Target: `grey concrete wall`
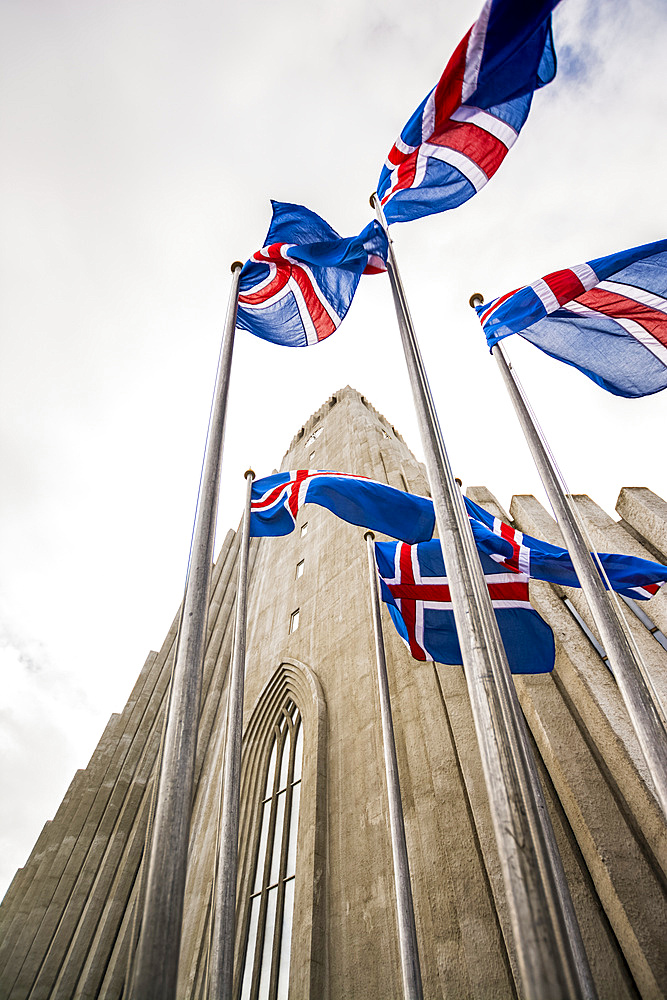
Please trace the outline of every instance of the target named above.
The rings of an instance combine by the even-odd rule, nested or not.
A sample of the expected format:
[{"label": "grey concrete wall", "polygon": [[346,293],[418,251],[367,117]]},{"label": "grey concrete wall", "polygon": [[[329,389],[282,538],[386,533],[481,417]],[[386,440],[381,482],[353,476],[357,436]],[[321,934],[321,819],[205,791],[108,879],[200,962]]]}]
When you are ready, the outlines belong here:
[{"label": "grey concrete wall", "polygon": [[[258,825],[258,794],[273,724],[286,698],[293,698],[303,717],[305,757],[298,838],[290,997],[379,1000],[401,994],[388,820],[363,529],[345,524],[324,510],[310,505],[299,512],[294,534],[252,541],[251,550],[237,945],[243,944]],[[530,600],[553,628],[558,644],[554,674],[515,678],[520,701],[528,722],[554,827],[601,1000],[665,997],[667,990],[665,959],[667,840],[653,789],[613,678],[562,600],[564,590],[534,582]],[[178,616],[160,651],[149,656],[123,712],[112,717],[86,769],[77,773],[54,819],[46,824],[25,866],[18,872],[0,909],[0,998],[120,998],[137,931],[142,889],[142,862]],[[388,667],[425,997],[479,1000],[519,996],[512,939],[463,668],[412,661],[383,610]],[[216,560],[209,621],[178,990],[179,1000],[204,998],[209,937],[238,542],[230,531]],[[419,493],[428,493],[424,470],[395,429],[349,386],[337,393],[298,430],[282,462],[282,469],[331,468],[355,472]],[[577,499],[596,547],[654,558],[667,550],[667,504],[647,489],[622,489],[616,522],[584,497]],[[474,500],[528,533],[559,542],[557,526],[533,497],[514,497],[508,515],[487,489],[468,490]],[[667,654],[636,619],[630,625],[658,691],[667,699]],[[667,632],[667,595],[660,593],[644,606],[655,625]],[[585,620],[591,621],[579,592],[567,592]],[[289,635],[290,615],[299,608],[299,629]],[[296,580],[296,563],[304,559],[304,574]]]}]

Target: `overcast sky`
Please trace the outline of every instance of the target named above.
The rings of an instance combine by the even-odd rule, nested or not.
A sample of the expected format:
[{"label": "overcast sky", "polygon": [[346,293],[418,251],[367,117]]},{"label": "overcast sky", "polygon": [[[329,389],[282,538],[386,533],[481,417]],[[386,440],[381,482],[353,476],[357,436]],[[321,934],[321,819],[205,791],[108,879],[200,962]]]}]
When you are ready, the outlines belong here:
[{"label": "overcast sky", "polygon": [[[233,262],[262,246],[270,218],[270,198],[305,203],[345,236],[356,234],[372,217],[368,202],[387,152],[408,117],[437,80],[455,46],[479,12],[480,2],[255,0],[235,5],[207,0],[5,0],[0,6],[0,188],[2,303],[0,554],[0,894],[26,858],[45,820],[52,816],[76,768],[85,766],[109,714],[121,709],[149,649],[159,648],[182,594],[210,398]],[[667,236],[664,210],[667,16],[663,0],[564,0],[553,16],[559,71],[554,82],[536,95],[528,122],[501,170],[477,197],[453,212],[393,228],[396,251],[455,472],[468,484],[485,484],[507,505],[513,493],[542,491],[467,298],[479,289],[488,299],[550,271]],[[286,350],[239,333],[235,352],[218,537],[239,521],[246,467],[268,475],[305,419],[335,390],[348,383],[363,392],[421,455],[387,277],[363,278],[347,319],[332,338],[310,350]],[[581,375],[520,342],[509,348],[573,492],[587,492],[611,513],[621,485],[647,486],[667,496],[663,432],[667,393],[639,401],[611,397]]]}]

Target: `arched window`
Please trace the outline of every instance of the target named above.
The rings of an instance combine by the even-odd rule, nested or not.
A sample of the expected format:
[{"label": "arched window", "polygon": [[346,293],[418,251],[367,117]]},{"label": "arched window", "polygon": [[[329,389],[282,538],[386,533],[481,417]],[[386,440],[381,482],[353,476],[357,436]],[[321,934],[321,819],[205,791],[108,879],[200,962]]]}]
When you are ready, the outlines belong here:
[{"label": "arched window", "polygon": [[284,661],[261,692],[244,733],[242,793],[234,1000],[286,1000],[290,995],[314,999],[321,994],[319,962],[313,963],[313,952],[321,954],[326,944],[321,938],[322,919],[315,914],[319,898],[313,890],[324,878],[324,841],[326,829],[323,778],[323,744],[325,729],[325,706],[317,680],[303,663]]},{"label": "arched window", "polygon": [[255,875],[250,902],[249,926],[241,990],[241,1000],[272,1000],[288,996],[289,972],[294,896],[297,838],[303,756],[303,730],[300,713],[292,699],[288,699],[275,726],[261,811],[261,825],[255,865]]}]

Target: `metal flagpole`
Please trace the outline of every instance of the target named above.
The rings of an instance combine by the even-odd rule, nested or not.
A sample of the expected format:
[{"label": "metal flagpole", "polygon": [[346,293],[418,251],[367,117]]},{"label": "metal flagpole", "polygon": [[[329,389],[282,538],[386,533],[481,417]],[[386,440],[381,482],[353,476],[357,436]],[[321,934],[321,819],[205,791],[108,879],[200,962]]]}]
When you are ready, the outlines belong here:
[{"label": "metal flagpole", "polygon": [[[648,766],[663,811],[667,816],[667,736],[656,704],[639,655],[634,653],[613,602],[604,584],[579,525],[578,515],[562,485],[542,432],[535,422],[527,399],[501,344],[496,344],[492,351],[513,404],[537,469],[555,515],[612,668],[613,672]],[[484,298],[477,293],[470,300],[471,305]]]},{"label": "metal flagpole", "polygon": [[525,1000],[596,997],[594,987],[528,739],[526,726],[518,701],[465,508],[453,476],[382,209],[375,193],[370,200],[389,239],[388,270],[423,446],[466,677],[504,882]]},{"label": "metal flagpole", "polygon": [[232,1000],[235,927],[240,789],[246,636],[247,584],[252,483],[256,475],[251,469],[245,472],[247,485],[240,546],[233,655],[230,674],[227,714],[227,728],[223,759],[221,830],[214,898],[214,924],[208,997],[212,1000]]},{"label": "metal flagpole", "polygon": [[199,499],[197,507],[181,626],[173,671],[152,838],[149,850],[148,874],[140,937],[129,996],[130,1000],[171,1000],[175,997],[186,872],[204,653],[227,400],[235,331],[241,263],[232,264],[232,283],[215,389]]},{"label": "metal flagpole", "polygon": [[383,746],[387,787],[397,912],[398,932],[402,971],[404,1000],[422,1000],[423,995],[405,831],[387,673],[377,581],[374,547],[374,533],[369,531],[364,534],[367,544],[369,576],[376,654],[378,685],[381,715]]}]

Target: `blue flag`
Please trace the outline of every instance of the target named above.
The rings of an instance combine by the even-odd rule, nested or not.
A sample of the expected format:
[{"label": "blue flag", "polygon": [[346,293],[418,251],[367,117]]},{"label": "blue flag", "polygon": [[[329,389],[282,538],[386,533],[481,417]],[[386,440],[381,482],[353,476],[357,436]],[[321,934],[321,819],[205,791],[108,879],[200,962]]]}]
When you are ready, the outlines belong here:
[{"label": "blue flag", "polygon": [[325,339],[340,325],[348,310],[362,274],[377,273],[385,270],[388,251],[387,237],[378,222],[372,222],[356,237],[342,238],[320,217],[303,206],[273,201],[273,216],[264,247],[258,251],[245,263],[240,278],[237,326],[265,340],[291,347],[309,346]]},{"label": "blue flag", "polygon": [[[464,498],[478,550],[488,555],[495,563],[534,578],[561,585],[578,588],[580,584],[567,550],[524,534],[489,513],[468,498]],[[637,600],[649,600],[667,580],[667,566],[637,557],[614,553],[598,553],[598,557],[613,589],[624,596]]]},{"label": "blue flag", "polygon": [[454,52],[437,86],[415,111],[392,148],[381,173],[377,189],[388,223],[408,221],[457,207],[477,193],[500,166],[527,119],[534,90],[552,81],[557,69],[551,33],[551,12],[559,0],[487,0],[479,17]]},{"label": "blue flag", "polygon": [[514,332],[549,355],[577,368],[607,391],[625,397],[650,395],[667,387],[667,240],[661,240],[546,275],[532,283],[476,308],[490,347]]},{"label": "blue flag", "polygon": [[[530,577],[572,588],[580,585],[567,550],[524,534],[496,518],[468,498],[464,498],[477,548],[511,670],[515,673],[538,673],[551,671],[554,660],[554,644],[551,629],[530,605],[528,584]],[[453,664],[461,664],[460,648],[455,626],[448,581],[439,540],[433,540],[414,545],[400,543],[376,543],[376,560],[381,580],[381,592],[397,630],[415,658]],[[649,600],[667,580],[667,567],[651,561],[619,554],[600,553],[599,558],[614,590],[634,600]]]},{"label": "blue flag", "polygon": [[[314,503],[326,508],[344,520],[403,541],[410,545],[431,539],[436,526],[432,499],[415,495],[359,476],[326,470],[298,470],[279,473],[255,481],[252,486],[250,536],[277,536],[292,533],[298,511],[306,503]],[[500,570],[565,586],[580,587],[568,550],[524,534],[496,518],[468,498],[464,498],[478,550]],[[667,579],[667,567],[655,562],[621,554],[598,553],[599,558],[614,590],[629,598],[646,601],[657,592]]]},{"label": "blue flag", "polygon": [[[398,632],[416,660],[432,660],[447,664],[461,664],[462,660],[452,607],[449,584],[442,556],[440,541],[436,539],[411,546],[401,542],[375,543],[376,561],[381,581],[381,593]],[[528,590],[528,575],[511,570],[505,570],[484,553],[480,553],[480,559],[511,671],[515,673],[543,673],[553,670],[555,651],[553,634],[550,628],[530,605]]]},{"label": "blue flag", "polygon": [[252,486],[250,528],[250,536],[275,536],[287,534],[294,530],[297,513],[304,503],[314,503],[326,508],[345,521],[383,534],[413,542],[432,537],[435,521],[432,501],[362,477],[329,471],[298,470],[273,475],[254,482]]}]

